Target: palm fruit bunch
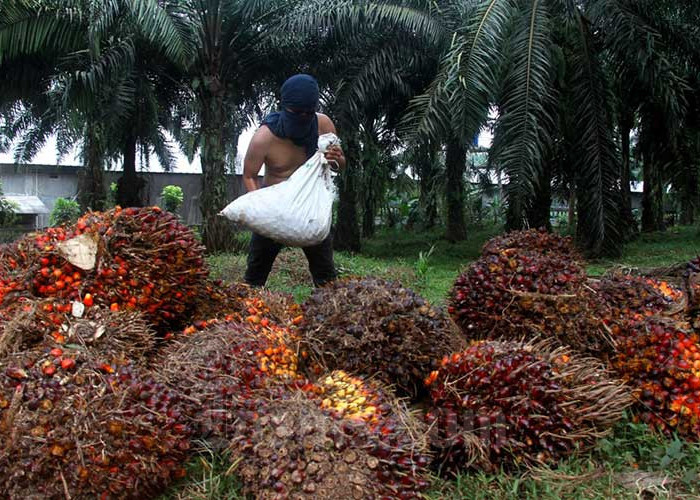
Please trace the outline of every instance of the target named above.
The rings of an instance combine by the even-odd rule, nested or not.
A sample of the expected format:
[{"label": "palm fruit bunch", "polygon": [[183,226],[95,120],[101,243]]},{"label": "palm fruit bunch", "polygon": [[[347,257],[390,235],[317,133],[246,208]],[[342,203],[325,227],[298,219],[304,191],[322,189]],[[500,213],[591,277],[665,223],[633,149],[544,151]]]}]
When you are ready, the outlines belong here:
[{"label": "palm fruit bunch", "polygon": [[292,295],[260,289],[253,289],[250,298],[243,302],[251,313],[250,307],[253,307],[252,314],[261,317],[266,317],[275,323],[293,328],[301,323],[303,319],[302,307],[296,303]]},{"label": "palm fruit bunch", "polygon": [[236,318],[236,321],[245,321],[251,324],[264,328],[271,324],[293,327],[301,322],[301,307],[296,303],[291,295],[251,288],[247,285],[238,283],[230,285],[217,280],[208,282],[194,299],[194,312],[190,318],[192,322],[189,328],[189,333],[201,329],[196,326],[217,319]]},{"label": "palm fruit bunch", "polygon": [[313,498],[361,499],[384,498],[419,498],[429,486],[426,471],[429,460],[423,447],[423,441],[413,439],[409,430],[400,426],[411,416],[394,416],[395,420],[386,422],[385,436],[379,429],[373,430],[361,419],[346,419],[337,414],[322,409],[314,391],[287,389],[282,390],[262,406],[249,399],[249,408],[242,408],[230,448],[231,455],[238,463],[236,471],[242,482],[244,493],[259,499]]},{"label": "palm fruit bunch", "polygon": [[581,259],[577,252],[572,238],[548,232],[543,229],[531,229],[509,232],[491,239],[487,242],[482,249],[482,256],[493,255],[499,255],[502,251],[510,249],[518,249],[546,254],[555,254],[563,256],[568,256],[575,260],[580,261]]},{"label": "palm fruit bunch", "polygon": [[474,340],[506,338],[514,340],[539,336],[553,338],[580,351],[596,354],[610,351],[612,347],[609,334],[596,314],[599,308],[591,305],[592,296],[586,292],[586,275],[582,267],[570,258],[555,252],[545,253],[517,248],[507,248],[496,254],[487,254],[472,264],[456,281],[450,293],[448,311],[467,338]]},{"label": "palm fruit bunch", "polygon": [[641,320],[648,317],[657,316],[676,317],[683,314],[685,307],[685,297],[682,291],[666,282],[647,277],[633,276],[616,273],[611,276],[590,283],[594,293],[598,296],[600,303],[607,308],[610,317],[606,318],[609,322],[618,321],[624,321],[632,319]]},{"label": "palm fruit bunch", "polygon": [[[79,301],[87,308],[98,306],[112,310],[138,310],[143,312],[151,323],[157,327],[179,325],[193,312],[194,298],[207,283],[208,273],[204,267],[203,250],[191,230],[181,224],[177,217],[156,207],[123,209],[117,208],[103,213],[95,212],[86,214],[72,227],[52,228],[26,236],[5,249],[0,257],[4,292],[21,290],[37,298],[53,298],[57,307],[70,308],[73,302]],[[94,257],[86,259],[76,259],[76,253]]]},{"label": "palm fruit bunch", "polygon": [[547,342],[527,343],[511,341],[482,341],[474,344],[467,350],[444,358],[439,369],[429,375],[425,381],[431,396],[431,407],[426,415],[427,424],[434,430],[430,440],[438,455],[437,461],[447,472],[472,467],[491,471],[504,467],[550,463],[588,446],[622,417],[624,409],[632,403],[631,397],[622,383],[612,379],[597,361],[572,354],[568,349]]},{"label": "palm fruit bunch", "polygon": [[186,421],[200,437],[209,440],[214,448],[234,430],[232,424],[238,410],[246,399],[257,401],[262,405],[264,396],[270,388],[298,379],[296,354],[284,343],[289,331],[285,328],[274,325],[264,328],[248,323],[239,323],[233,318],[221,320],[215,319],[197,324],[201,328],[171,340],[154,363],[157,379],[182,395],[190,404],[185,413]]},{"label": "palm fruit bunch", "polygon": [[156,410],[147,407],[147,399],[134,397],[131,389],[142,386],[139,371],[129,364],[113,366],[86,355],[84,350],[66,346],[48,351],[36,349],[9,356],[0,361],[0,482],[3,486],[3,497],[37,499],[150,498],[162,491],[170,482],[184,476],[182,465],[190,445],[187,429],[176,420],[178,398],[162,401],[170,396],[160,391],[153,393],[160,404]]},{"label": "palm fruit bunch", "polygon": [[389,282],[376,278],[341,279],[316,290],[303,305],[303,318],[300,323],[299,334],[301,338],[300,351],[308,354],[310,370],[315,376],[323,371],[321,367],[331,370],[340,369],[363,375],[376,376],[381,382],[394,386],[400,394],[415,398],[423,394],[422,379],[437,366],[437,361],[444,355],[464,347],[465,343],[448,318],[441,310],[433,307],[411,290],[396,282]]},{"label": "palm fruit bunch", "polygon": [[[323,410],[334,417],[366,424],[373,444],[370,450],[371,455],[388,462],[398,464],[405,469],[398,476],[404,476],[406,470],[411,470],[409,474],[402,479],[402,484],[409,491],[422,491],[427,485],[422,474],[432,459],[428,455],[427,431],[415,414],[407,409],[403,402],[395,397],[377,381],[354,376],[340,369],[322,377],[315,383],[296,384],[304,391],[318,402]],[[388,480],[391,476],[384,475],[379,479]],[[412,449],[411,453],[405,452]]]},{"label": "palm fruit bunch", "polygon": [[697,330],[700,330],[700,256],[688,263],[684,276],[685,289],[688,299],[688,308],[689,318],[693,327]]},{"label": "palm fruit bunch", "polygon": [[629,330],[620,343],[613,365],[622,378],[634,389],[638,403],[635,408],[635,418],[665,433],[677,432],[687,438],[695,440],[700,439],[700,336],[680,323],[659,318],[654,318],[643,321],[633,321],[626,326]]},{"label": "palm fruit bunch", "polygon": [[98,254],[99,259],[91,285],[92,302],[114,310],[137,309],[145,313],[149,321],[157,327],[163,325],[180,325],[193,311],[193,298],[207,283],[208,273],[204,265],[203,248],[191,230],[182,224],[176,216],[157,207],[141,208],[114,209],[104,213],[89,213],[77,221],[74,234],[99,234],[104,250]]},{"label": "palm fruit bunch", "polygon": [[215,319],[219,319],[234,316],[239,320],[248,315],[246,312],[247,307],[244,302],[249,301],[254,290],[247,285],[238,283],[232,284],[227,284],[220,280],[210,280],[198,290],[197,295],[192,298],[193,308],[192,314],[188,317],[191,324]]}]

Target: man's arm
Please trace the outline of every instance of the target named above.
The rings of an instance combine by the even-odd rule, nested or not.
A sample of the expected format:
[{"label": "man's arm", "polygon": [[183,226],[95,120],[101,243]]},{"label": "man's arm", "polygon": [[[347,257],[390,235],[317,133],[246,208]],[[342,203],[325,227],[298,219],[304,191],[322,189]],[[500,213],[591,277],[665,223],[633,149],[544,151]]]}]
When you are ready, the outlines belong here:
[{"label": "man's arm", "polygon": [[258,180],[258,175],[264,162],[268,147],[269,141],[269,134],[271,133],[267,127],[260,127],[253,136],[246,153],[244,160],[243,181],[248,193],[259,189]]},{"label": "man's arm", "polygon": [[[337,145],[330,147],[325,154],[326,159],[330,162],[334,161],[338,163],[339,169],[344,169],[346,165],[346,160],[342,148]],[[327,115],[318,113],[319,135],[327,133],[332,133],[337,135],[336,129],[334,124],[330,118]]]}]

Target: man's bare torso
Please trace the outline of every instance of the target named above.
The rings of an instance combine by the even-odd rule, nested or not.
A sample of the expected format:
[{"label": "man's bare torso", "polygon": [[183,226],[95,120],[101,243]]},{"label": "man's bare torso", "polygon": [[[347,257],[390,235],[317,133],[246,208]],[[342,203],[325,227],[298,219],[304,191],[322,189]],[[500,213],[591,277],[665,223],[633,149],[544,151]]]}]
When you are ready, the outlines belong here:
[{"label": "man's bare torso", "polygon": [[[265,169],[264,184],[268,186],[279,183],[289,178],[300,166],[306,162],[306,154],[304,148],[296,145],[290,139],[282,139],[274,135],[266,126],[262,126],[256,134],[261,134],[267,143],[266,153],[264,159]],[[318,113],[319,135],[332,132],[335,133],[335,128],[329,118],[325,115]]]},{"label": "man's bare torso", "polygon": [[281,182],[289,178],[306,160],[306,154],[304,148],[296,145],[290,139],[282,139],[269,132],[271,137],[269,139],[269,147],[264,162],[265,166],[264,185],[269,186]]}]

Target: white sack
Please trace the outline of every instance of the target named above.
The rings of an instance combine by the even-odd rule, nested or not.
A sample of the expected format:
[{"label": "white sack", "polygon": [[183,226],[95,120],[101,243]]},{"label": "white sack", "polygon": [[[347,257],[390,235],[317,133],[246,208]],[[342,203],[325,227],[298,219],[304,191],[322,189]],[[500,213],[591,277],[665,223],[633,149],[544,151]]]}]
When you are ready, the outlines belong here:
[{"label": "white sack", "polygon": [[324,153],[330,145],[341,143],[335,134],[324,134],[319,136],[318,145],[319,150],[290,176],[286,181],[248,193],[236,199],[223,209],[220,214],[234,222],[242,225],[257,233],[289,246],[306,247],[321,243],[329,234],[332,221],[332,206],[335,194],[330,170]]}]

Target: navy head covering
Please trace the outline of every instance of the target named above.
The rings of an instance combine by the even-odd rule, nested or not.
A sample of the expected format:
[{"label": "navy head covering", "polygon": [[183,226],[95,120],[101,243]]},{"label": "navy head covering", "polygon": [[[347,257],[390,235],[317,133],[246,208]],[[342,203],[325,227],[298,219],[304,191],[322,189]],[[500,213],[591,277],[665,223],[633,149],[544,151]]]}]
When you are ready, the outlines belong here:
[{"label": "navy head covering", "polygon": [[281,138],[289,139],[295,144],[305,148],[307,159],[311,157],[317,151],[318,135],[318,119],[316,113],[319,100],[319,89],[317,81],[311,75],[297,74],[286,80],[281,89],[281,111],[268,114],[261,124],[267,125],[274,135]]}]

